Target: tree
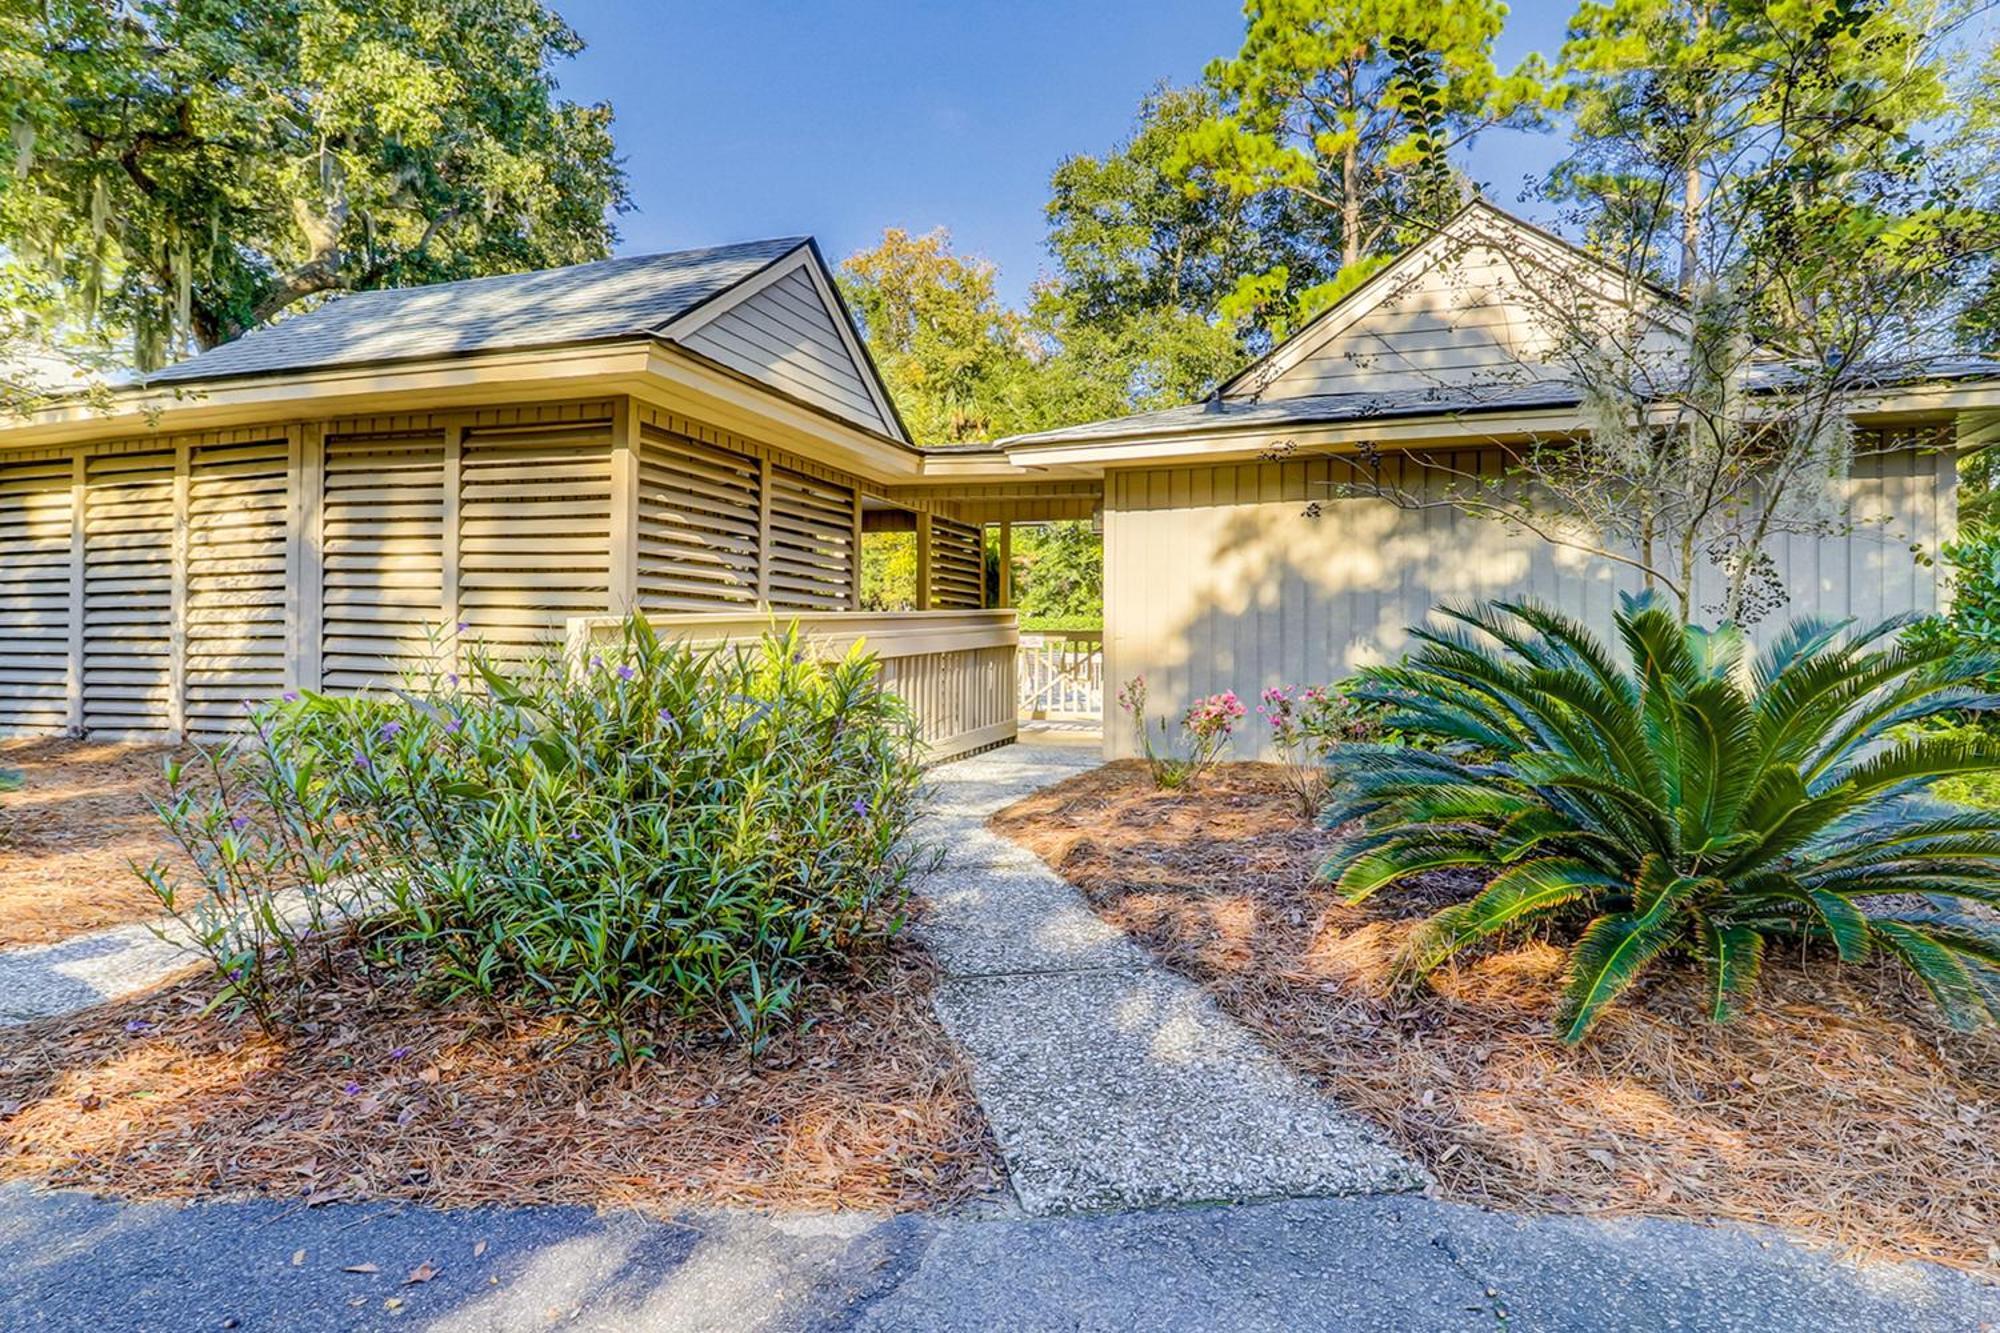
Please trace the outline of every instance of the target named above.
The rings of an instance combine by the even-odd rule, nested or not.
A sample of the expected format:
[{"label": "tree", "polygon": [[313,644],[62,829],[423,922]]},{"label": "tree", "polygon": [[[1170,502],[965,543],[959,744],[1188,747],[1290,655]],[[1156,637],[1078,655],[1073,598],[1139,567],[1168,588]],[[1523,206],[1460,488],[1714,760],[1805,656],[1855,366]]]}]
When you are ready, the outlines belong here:
[{"label": "tree", "polygon": [[890,227],[877,247],[851,256],[841,265],[841,287],[860,321],[875,360],[916,438],[924,443],[962,443],[989,439],[1021,429],[1020,393],[1031,360],[1019,317],[1001,304],[995,292],[992,264],[952,253],[949,234],[941,229],[919,236]]},{"label": "tree", "polygon": [[1017,568],[1015,601],[1025,624],[1061,623],[1068,627],[1103,624],[1103,540],[1088,521],[1077,520],[1018,527],[1012,545]]},{"label": "tree", "polygon": [[1541,63],[1533,58],[1510,75],[1499,72],[1491,53],[1507,10],[1498,0],[1248,0],[1246,37],[1236,57],[1211,64],[1206,76],[1223,98],[1223,109],[1185,137],[1178,161],[1193,182],[1206,181],[1240,199],[1276,191],[1309,203],[1337,222],[1338,277],[1300,288],[1294,274],[1272,272],[1241,287],[1241,300],[1268,300],[1289,283],[1296,321],[1355,286],[1421,229],[1450,217],[1464,200],[1467,187],[1448,156],[1486,128],[1536,124],[1543,94]]},{"label": "tree", "polygon": [[609,106],[581,106],[556,96],[553,63],[581,49],[577,35],[536,0],[246,0],[225,7],[186,0],[54,0],[5,8],[0,118],[12,127],[15,171],[0,180],[0,244],[17,287],[31,287],[68,320],[132,339],[137,363],[150,368],[191,346],[213,346],[326,293],[572,263],[604,256],[615,237],[607,215],[625,206],[625,181],[612,149]]},{"label": "tree", "polygon": [[1183,140],[1222,111],[1213,89],[1160,86],[1142,101],[1132,136],[1101,157],[1079,154],[1065,159],[1051,176],[1048,246],[1055,271],[1038,290],[1030,314],[1031,327],[1071,360],[1078,374],[1103,381],[1118,399],[1117,411],[1177,404],[1202,397],[1269,339],[1253,320],[1223,314],[1239,283],[1277,268],[1309,274],[1328,237],[1312,235],[1287,196],[1277,193],[1248,197],[1190,181],[1176,163]]},{"label": "tree", "polygon": [[[1797,6],[1691,6],[1667,0],[1620,0],[1579,10],[1564,59],[1577,116],[1575,151],[1551,181],[1596,256],[1590,265],[1549,261],[1511,237],[1466,235],[1463,245],[1510,255],[1515,286],[1547,337],[1543,376],[1573,385],[1588,427],[1578,438],[1498,442],[1510,465],[1501,479],[1452,472],[1444,492],[1417,496],[1367,475],[1357,489],[1412,507],[1454,507],[1638,569],[1646,586],[1669,590],[1685,618],[1700,609],[1747,624],[1786,600],[1768,549],[1778,536],[1850,534],[1844,491],[1856,454],[1878,446],[1852,429],[1854,408],[1869,393],[1921,370],[1925,353],[1947,346],[1959,321],[1960,292],[1990,264],[1997,233],[1972,164],[1987,158],[1986,136],[1947,83],[1961,28],[1937,9],[1831,0]],[[1702,604],[1698,586],[1718,573],[1713,600]]]}]

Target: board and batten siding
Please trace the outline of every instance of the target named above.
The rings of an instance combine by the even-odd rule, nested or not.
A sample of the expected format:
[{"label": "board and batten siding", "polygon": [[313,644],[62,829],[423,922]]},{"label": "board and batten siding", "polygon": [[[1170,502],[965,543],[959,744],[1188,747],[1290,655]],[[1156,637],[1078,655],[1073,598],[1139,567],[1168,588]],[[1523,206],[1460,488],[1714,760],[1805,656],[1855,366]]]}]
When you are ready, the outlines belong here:
[{"label": "board and batten siding", "polygon": [[361,692],[457,667],[475,638],[501,660],[519,660],[560,641],[570,617],[642,608],[663,611],[846,611],[858,605],[861,483],[848,475],[670,414],[620,401],[591,401],[293,423],[0,455],[0,734],[78,733],[114,739],[224,738],[243,730],[246,704],[298,687]]},{"label": "board and batten siding", "polygon": [[[1447,509],[1401,510],[1381,500],[1330,499],[1330,483],[1347,473],[1330,459],[1112,471],[1105,480],[1106,679],[1115,685],[1145,675],[1152,717],[1175,717],[1194,698],[1233,688],[1251,707],[1264,687],[1326,683],[1408,650],[1407,627],[1424,622],[1440,601],[1526,595],[1551,603],[1606,633],[1620,592],[1640,585],[1635,572]],[[1901,611],[1935,611],[1940,605],[1939,570],[1913,557],[1912,545],[1932,555],[1955,528],[1954,452],[1911,449],[1858,458],[1849,497],[1856,531],[1843,537],[1783,536],[1770,549],[1793,601],[1765,621],[1768,628],[1805,612],[1870,623]],[[1388,457],[1386,480],[1413,489],[1440,482],[1407,458]],[[1106,717],[1106,754],[1119,758],[1135,752],[1130,721],[1119,715]],[[1471,450],[1433,456],[1454,469],[1498,471],[1498,456]],[[1247,758],[1265,738],[1248,726],[1240,729],[1236,753]],[[1697,604],[1714,604],[1719,588],[1699,587]]]}]

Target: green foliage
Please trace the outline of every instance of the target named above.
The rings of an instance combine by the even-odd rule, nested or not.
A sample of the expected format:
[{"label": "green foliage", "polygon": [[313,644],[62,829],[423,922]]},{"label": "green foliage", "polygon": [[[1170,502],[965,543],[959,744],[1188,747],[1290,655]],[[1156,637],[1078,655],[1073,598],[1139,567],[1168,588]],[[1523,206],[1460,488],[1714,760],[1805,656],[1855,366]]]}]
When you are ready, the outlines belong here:
[{"label": "green foliage", "polygon": [[612,147],[608,106],[584,107],[557,97],[554,64],[582,47],[558,15],[533,0],[253,0],[223,6],[167,0],[111,5],[88,0],[52,0],[49,4],[0,6],[0,122],[12,127],[13,170],[0,174],[0,244],[9,305],[134,339],[137,362],[151,368],[192,342],[212,346],[325,292],[430,282],[601,258],[615,238],[606,213],[625,204],[625,181]]},{"label": "green foliage", "polygon": [[1220,93],[1224,109],[1184,138],[1179,159],[1183,169],[1242,199],[1280,190],[1311,203],[1338,221],[1341,268],[1396,250],[1458,209],[1466,188],[1448,155],[1485,128],[1536,124],[1545,94],[1541,65],[1533,58],[1512,74],[1502,74],[1492,54],[1507,11],[1497,0],[1249,0],[1244,41],[1236,57],[1211,64],[1206,78]]},{"label": "green foliage", "polygon": [[862,609],[869,611],[906,611],[914,608],[917,572],[915,533],[895,532],[864,533],[862,544],[861,593]]},{"label": "green foliage", "polygon": [[1021,613],[1023,626],[1032,623],[1039,627],[1101,628],[1103,621],[1103,539],[1086,520],[1017,527],[1013,539],[1015,604]]},{"label": "green foliage", "polygon": [[1331,758],[1342,792],[1325,817],[1329,825],[1362,818],[1369,827],[1325,868],[1352,901],[1440,867],[1470,867],[1494,873],[1478,897],[1438,912],[1410,942],[1400,964],[1411,981],[1494,935],[1532,922],[1574,937],[1557,1027],[1573,1043],[1649,965],[1668,952],[1690,955],[1707,968],[1710,1016],[1722,1021],[1750,998],[1765,941],[1831,945],[1844,962],[1880,951],[1914,970],[1953,1024],[1969,1026],[2000,1018],[2000,933],[1975,911],[2000,906],[2000,818],[1927,799],[1944,780],[1991,772],[2000,761],[2000,743],[1981,732],[1905,735],[1909,723],[1995,702],[1979,682],[1992,661],[1891,641],[1899,620],[1843,635],[1844,625],[1800,620],[1750,662],[1741,631],[1688,627],[1654,598],[1627,599],[1616,620],[1629,667],[1578,624],[1533,603],[1503,603],[1448,611],[1460,628],[1415,631],[1422,648],[1403,665],[1371,668],[1355,679],[1355,696],[1385,708],[1387,724],[1448,747],[1438,753],[1382,746],[1342,746]]},{"label": "green foliage", "polygon": [[173,768],[162,818],[199,867],[193,879],[157,863],[145,877],[209,958],[225,1001],[272,1021],[277,993],[337,964],[336,941],[359,940],[387,976],[414,977],[450,995],[473,995],[572,1016],[607,1039],[618,1062],[650,1058],[669,1021],[713,1025],[752,1045],[800,1014],[810,970],[847,959],[900,928],[920,777],[908,708],[878,682],[876,662],[860,652],[826,664],[791,631],[743,652],[663,643],[635,616],[615,653],[574,670],[554,656],[512,676],[475,653],[476,691],[453,683],[373,698],[294,697],[259,708],[251,741],[205,756],[206,782]]}]

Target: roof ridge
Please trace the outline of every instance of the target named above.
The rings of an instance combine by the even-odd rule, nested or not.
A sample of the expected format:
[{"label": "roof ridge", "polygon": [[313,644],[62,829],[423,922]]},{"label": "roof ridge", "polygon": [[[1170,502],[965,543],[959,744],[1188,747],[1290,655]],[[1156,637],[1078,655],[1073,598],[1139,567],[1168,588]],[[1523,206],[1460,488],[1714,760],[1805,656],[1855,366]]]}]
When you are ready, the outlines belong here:
[{"label": "roof ridge", "polygon": [[[333,294],[336,300],[350,300],[374,298],[418,292],[444,291],[516,279],[575,273],[585,269],[666,259],[704,259],[772,247],[784,247],[773,251],[773,257],[810,241],[811,236],[801,234],[766,237],[754,240],[625,255],[612,255],[568,265],[525,269],[436,282],[346,291]],[[279,325],[268,324],[246,334],[264,332]]]}]

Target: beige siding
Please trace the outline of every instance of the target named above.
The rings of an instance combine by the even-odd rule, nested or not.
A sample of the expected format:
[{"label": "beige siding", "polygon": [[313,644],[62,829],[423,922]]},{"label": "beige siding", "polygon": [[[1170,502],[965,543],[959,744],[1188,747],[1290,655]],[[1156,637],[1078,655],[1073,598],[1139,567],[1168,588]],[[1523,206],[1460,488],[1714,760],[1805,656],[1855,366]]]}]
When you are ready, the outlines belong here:
[{"label": "beige siding", "polygon": [[61,731],[69,722],[73,465],[66,456],[36,460],[0,460],[0,729],[18,733],[49,733]]},{"label": "beige siding", "polygon": [[[1266,686],[1327,682],[1406,651],[1409,626],[1423,622],[1439,601],[1525,594],[1553,603],[1605,629],[1621,589],[1637,588],[1637,576],[1624,566],[1570,552],[1445,509],[1405,511],[1378,500],[1327,500],[1333,465],[1324,460],[1112,472],[1106,481],[1106,672],[1114,684],[1145,674],[1156,716],[1173,714],[1197,696],[1232,688],[1249,702]],[[1952,525],[1951,455],[1909,450],[1860,460],[1850,494],[1858,529],[1848,537],[1787,537],[1773,551],[1793,601],[1766,624],[1808,612],[1871,621],[1896,612],[1937,609],[1938,571],[1912,557],[1912,545],[1931,554]],[[1124,717],[1107,717],[1107,750],[1129,754],[1132,736]],[[1470,452],[1449,459],[1454,468],[1497,467],[1496,460]],[[1400,484],[1415,489],[1426,480],[1408,463]],[[1704,585],[1698,599],[1713,603],[1720,590]],[[1322,501],[1320,518],[1304,516],[1312,500]]]},{"label": "beige siding", "polygon": [[[1476,239],[1439,246],[1436,261],[1414,273],[1395,276],[1374,301],[1334,307],[1318,330],[1308,328],[1288,362],[1240,388],[1267,398],[1439,389],[1502,389],[1564,372],[1561,351],[1575,330],[1601,325],[1605,308],[1626,305],[1628,298],[1598,270],[1565,253],[1547,254],[1545,246]],[[1677,352],[1676,340],[1664,329],[1642,325],[1646,356],[1671,359]]]},{"label": "beige siding", "polygon": [[172,729],[173,668],[170,636],[173,618],[176,509],[176,450],[167,448],[142,452],[100,454],[86,458],[83,725],[93,734],[165,734]]},{"label": "beige siding", "polygon": [[976,609],[984,606],[984,533],[979,527],[938,516],[933,518],[930,529],[932,546],[929,571],[931,584],[928,606],[934,609]]},{"label": "beige siding", "polygon": [[680,339],[682,345],[815,406],[883,434],[894,434],[870,392],[867,371],[855,361],[833,311],[829,310],[806,268],[800,265]]},{"label": "beige siding", "polygon": [[568,617],[603,611],[610,602],[611,486],[609,420],[567,422],[524,422],[477,426],[464,432],[461,484],[460,613],[469,633],[501,660],[522,660],[558,639]]},{"label": "beige siding", "polygon": [[664,610],[717,610],[754,604],[758,595],[761,469],[758,459],[646,424],[641,432],[638,510],[638,594],[641,607]]},{"label": "beige siding", "polygon": [[286,687],[288,658],[287,557],[292,502],[289,440],[279,437],[248,442],[200,444],[191,451],[188,520],[186,711],[188,730],[198,738],[218,738],[242,730],[246,703],[274,697]]},{"label": "beige siding", "polygon": [[769,605],[782,610],[843,611],[853,606],[858,565],[859,537],[854,487],[784,467],[769,468],[769,540],[767,581]]},{"label": "beige siding", "polygon": [[446,438],[443,429],[422,428],[410,431],[328,436],[324,444],[321,519],[321,664],[323,688],[346,691],[384,687],[407,675],[420,677],[442,663],[450,644],[443,589]]}]

